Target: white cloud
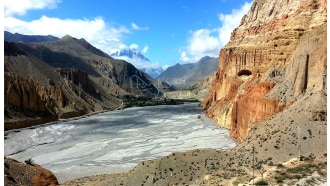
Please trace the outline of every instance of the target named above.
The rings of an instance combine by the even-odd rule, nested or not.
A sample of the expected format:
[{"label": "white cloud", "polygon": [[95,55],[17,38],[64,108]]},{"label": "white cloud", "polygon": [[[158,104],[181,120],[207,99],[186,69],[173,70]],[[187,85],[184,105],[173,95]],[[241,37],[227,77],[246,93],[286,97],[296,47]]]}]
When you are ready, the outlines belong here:
[{"label": "white cloud", "polygon": [[123,49],[128,47],[124,44],[120,44],[119,47],[119,49]]},{"label": "white cloud", "polygon": [[20,15],[24,15],[28,10],[39,9],[50,8],[48,9],[56,8],[58,3],[61,1],[57,0],[14,0],[5,0],[4,5],[4,15],[7,16]]},{"label": "white cloud", "polygon": [[27,22],[13,17],[4,17],[4,30],[9,31],[15,33],[15,32],[30,35],[53,35],[58,37],[62,37],[67,34],[77,38],[83,38],[98,48],[108,53],[113,47],[117,48],[122,42],[124,35],[125,34],[129,33],[129,30],[123,26],[113,27],[108,26],[105,21],[101,17],[97,17],[93,19],[64,19],[54,18],[43,16],[39,19]]},{"label": "white cloud", "polygon": [[182,53],[181,51],[180,60],[184,62],[189,62],[190,60],[187,56],[186,52],[184,50]]},{"label": "white cloud", "polygon": [[[150,47],[146,46],[140,51],[139,48],[138,44],[133,43],[133,45],[132,43],[129,47],[124,44],[119,45],[118,49],[113,49],[113,51],[118,51],[122,49],[126,49],[128,48],[132,50],[138,51],[142,53],[143,54],[147,53],[147,52],[149,48]],[[111,51],[110,53],[112,53]]]},{"label": "white cloud", "polygon": [[230,41],[231,32],[238,26],[240,22],[242,17],[247,13],[251,6],[253,2],[247,2],[239,9],[233,9],[230,14],[219,14],[219,21],[221,22],[221,26],[217,28],[211,29],[199,29],[194,31],[190,31],[190,37],[188,40],[188,45],[180,50],[181,55],[180,60],[183,62],[195,62],[204,56],[217,57],[221,48]]},{"label": "white cloud", "polygon": [[219,14],[219,19],[222,23],[222,25],[219,29],[219,34],[221,45],[221,47],[228,43],[231,36],[231,32],[239,25],[242,18],[249,10],[252,4],[252,2],[248,3],[249,2],[245,2],[245,4],[239,9],[233,9],[231,13],[232,14]]},{"label": "white cloud", "polygon": [[138,48],[139,48],[137,44],[132,44],[128,47],[133,50],[138,50]]},{"label": "white cloud", "polygon": [[149,48],[150,47],[146,46],[140,51],[144,54],[146,54]]},{"label": "white cloud", "polygon": [[134,23],[135,22],[131,23],[131,26],[133,30],[147,30],[150,28],[148,26],[144,27],[141,27],[136,24]]}]

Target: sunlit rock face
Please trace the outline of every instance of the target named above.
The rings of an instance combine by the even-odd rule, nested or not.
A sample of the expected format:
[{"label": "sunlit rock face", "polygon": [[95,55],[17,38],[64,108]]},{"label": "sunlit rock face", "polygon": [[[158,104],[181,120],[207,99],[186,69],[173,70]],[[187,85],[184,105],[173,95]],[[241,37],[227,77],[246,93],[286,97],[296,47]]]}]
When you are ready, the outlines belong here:
[{"label": "sunlit rock face", "polygon": [[[288,107],[298,100],[303,94],[314,93],[326,89],[326,32],[327,12],[325,0],[303,0],[299,1],[283,0],[270,1],[262,0],[256,0],[247,14],[242,18],[240,26],[233,31],[230,42],[219,53],[219,68],[208,95],[202,104],[208,116],[215,119],[220,126],[231,129],[231,136],[240,142],[244,140],[253,124],[277,113]],[[314,111],[305,111],[309,114]]]}]

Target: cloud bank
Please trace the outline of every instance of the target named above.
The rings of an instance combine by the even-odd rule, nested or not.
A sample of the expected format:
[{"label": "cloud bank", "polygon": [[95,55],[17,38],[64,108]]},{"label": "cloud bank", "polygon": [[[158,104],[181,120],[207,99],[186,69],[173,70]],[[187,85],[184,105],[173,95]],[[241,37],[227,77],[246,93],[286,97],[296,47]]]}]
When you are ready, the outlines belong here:
[{"label": "cloud bank", "polygon": [[201,58],[205,56],[218,57],[219,52],[222,47],[229,42],[232,31],[238,26],[240,22],[242,17],[247,13],[251,6],[253,2],[245,2],[243,6],[239,9],[233,9],[230,14],[219,14],[218,18],[221,23],[220,27],[212,29],[200,29],[189,32],[190,34],[188,41],[188,45],[180,49],[180,61],[185,63],[194,62],[198,61]]},{"label": "cloud bank", "polygon": [[105,51],[105,52],[109,52],[111,48],[116,47],[122,43],[123,38],[125,34],[129,33],[128,29],[122,26],[116,27],[109,27],[102,18],[98,17],[91,19],[64,19],[54,18],[43,16],[39,19],[28,22],[12,17],[4,17],[4,29],[13,33],[17,32],[29,35],[51,35],[61,37],[68,34],[74,37],[80,38],[84,38],[91,43],[97,47]]},{"label": "cloud bank", "polygon": [[4,7],[4,13],[5,17],[7,16],[20,15],[24,15],[28,10],[39,9],[43,9],[47,8],[52,9],[57,7],[57,3],[61,2],[58,0],[14,0],[5,0]]},{"label": "cloud bank", "polygon": [[30,10],[52,8],[56,8],[60,1],[58,0],[6,0],[4,4],[4,30],[14,33],[19,33],[29,35],[52,35],[60,38],[68,34],[79,39],[84,38],[85,39],[96,47],[107,53],[109,53],[112,48],[118,48],[118,46],[122,44],[125,36],[130,33],[130,30],[124,26],[108,24],[102,17],[97,17],[89,19],[62,19],[55,17],[42,16],[38,19],[27,21],[22,20],[16,17],[24,15]]}]

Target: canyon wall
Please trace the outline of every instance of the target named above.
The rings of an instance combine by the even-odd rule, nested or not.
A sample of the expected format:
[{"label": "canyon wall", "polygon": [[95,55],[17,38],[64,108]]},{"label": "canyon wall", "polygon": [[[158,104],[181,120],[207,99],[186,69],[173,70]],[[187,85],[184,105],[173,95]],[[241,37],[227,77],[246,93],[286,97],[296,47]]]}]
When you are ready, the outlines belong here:
[{"label": "canyon wall", "polygon": [[220,126],[230,129],[232,137],[240,142],[244,140],[255,123],[263,120],[287,108],[305,94],[310,94],[326,89],[326,36],[327,12],[325,0],[278,0],[274,1],[256,0],[252,5],[250,11],[243,17],[239,26],[232,33],[229,43],[219,53],[219,68],[208,95],[202,104],[207,116],[215,119]]}]

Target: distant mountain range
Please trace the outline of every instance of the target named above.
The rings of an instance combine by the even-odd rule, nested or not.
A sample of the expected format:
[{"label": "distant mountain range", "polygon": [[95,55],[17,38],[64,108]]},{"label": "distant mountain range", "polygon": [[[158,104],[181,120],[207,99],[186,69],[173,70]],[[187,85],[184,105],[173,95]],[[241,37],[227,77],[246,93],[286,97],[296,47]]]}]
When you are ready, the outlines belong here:
[{"label": "distant mountain range", "polygon": [[211,75],[217,71],[218,67],[218,58],[214,58],[207,56],[200,59],[200,60],[195,63],[183,64],[179,64],[179,63],[173,66],[169,67],[162,73],[158,76],[157,80],[165,82],[173,86],[177,89],[183,89],[188,88],[188,87],[193,85],[199,81]]},{"label": "distant mountain range", "polygon": [[7,31],[4,31],[4,39],[5,41],[14,42],[43,42],[54,41],[58,41],[60,38],[50,35],[46,36],[38,35],[25,35],[17,33],[13,34]]},{"label": "distant mountain range", "polygon": [[[123,60],[133,64],[136,67],[150,76],[155,79],[156,78],[164,71],[161,67],[153,63],[139,51],[135,49],[129,48],[124,48],[108,54],[114,58]],[[56,41],[60,40],[60,38],[50,35],[45,36],[41,35],[25,35],[17,33],[14,34],[10,32],[6,31],[4,31],[4,39],[5,41],[14,42],[43,42]]]},{"label": "distant mountain range", "polygon": [[156,64],[151,62],[150,60],[139,51],[136,49],[127,47],[125,48],[119,49],[116,51],[110,53],[110,56],[117,59],[121,59],[131,63],[139,69],[151,76],[151,77],[155,79],[156,78],[164,71],[163,68]]}]

